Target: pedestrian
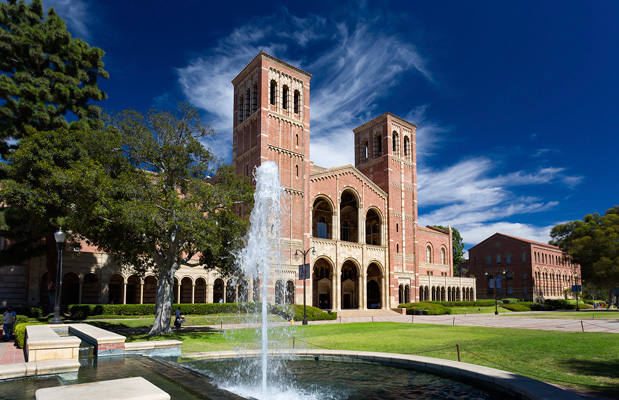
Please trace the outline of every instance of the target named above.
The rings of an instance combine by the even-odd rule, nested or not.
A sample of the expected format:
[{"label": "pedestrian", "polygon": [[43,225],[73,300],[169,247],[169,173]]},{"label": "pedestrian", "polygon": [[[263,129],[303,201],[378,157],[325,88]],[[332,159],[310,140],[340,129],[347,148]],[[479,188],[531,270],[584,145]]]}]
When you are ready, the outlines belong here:
[{"label": "pedestrian", "polygon": [[219,302],[219,304],[222,304],[223,302],[223,298],[220,297]]},{"label": "pedestrian", "polygon": [[180,329],[181,327],[181,320],[180,307],[178,307],[175,314],[175,325],[176,329]]},{"label": "pedestrian", "polygon": [[9,341],[11,336],[14,323],[16,318],[16,314],[12,309],[11,307],[8,307],[6,311],[4,312],[3,317],[3,327],[4,339],[5,341]]}]

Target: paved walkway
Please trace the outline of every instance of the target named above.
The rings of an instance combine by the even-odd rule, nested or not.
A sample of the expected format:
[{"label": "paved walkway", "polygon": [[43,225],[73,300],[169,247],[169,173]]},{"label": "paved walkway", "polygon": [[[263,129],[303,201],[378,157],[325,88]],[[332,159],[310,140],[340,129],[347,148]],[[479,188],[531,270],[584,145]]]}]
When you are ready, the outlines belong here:
[{"label": "paved walkway", "polygon": [[21,363],[25,362],[24,354],[23,350],[18,348],[13,341],[8,342],[0,341],[0,365],[16,363]]},{"label": "paved walkway", "polygon": [[522,313],[519,317],[488,314],[460,315],[425,316],[413,315],[376,316],[370,317],[365,316],[353,317],[339,317],[334,321],[313,321],[309,324],[318,324],[364,322],[395,322],[446,325],[472,326],[506,328],[565,331],[578,332],[596,332],[619,333],[619,320],[599,320],[585,319],[581,320],[567,319],[526,318],[529,313]]}]

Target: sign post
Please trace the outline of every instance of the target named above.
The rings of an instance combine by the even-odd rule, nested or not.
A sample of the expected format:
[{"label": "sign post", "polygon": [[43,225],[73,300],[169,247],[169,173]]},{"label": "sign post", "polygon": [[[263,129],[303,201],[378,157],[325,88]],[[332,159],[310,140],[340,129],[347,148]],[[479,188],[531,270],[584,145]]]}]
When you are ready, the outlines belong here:
[{"label": "sign post", "polygon": [[582,286],[580,285],[572,285],[572,292],[576,293],[575,294],[576,300],[576,311],[579,311],[579,302],[578,293],[582,291]]}]

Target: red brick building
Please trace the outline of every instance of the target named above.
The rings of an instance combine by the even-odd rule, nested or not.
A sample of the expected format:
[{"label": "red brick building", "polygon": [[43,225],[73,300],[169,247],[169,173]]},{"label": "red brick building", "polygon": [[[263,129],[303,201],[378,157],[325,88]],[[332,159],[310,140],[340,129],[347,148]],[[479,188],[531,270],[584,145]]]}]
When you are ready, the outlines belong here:
[{"label": "red brick building", "polygon": [[[315,248],[316,256],[310,255],[311,279],[307,281],[307,304],[327,309],[395,308],[400,303],[421,300],[462,300],[475,298],[475,279],[453,277],[451,230],[417,226],[416,125],[389,113],[385,113],[354,129],[355,148],[341,150],[355,153],[355,164],[331,168],[316,167],[310,159],[310,74],[269,55],[261,52],[234,78],[233,163],[239,175],[252,176],[255,167],[266,161],[278,163],[281,182],[287,195],[288,218],[283,222],[282,265],[274,266],[275,283],[270,282],[271,301],[303,304],[303,281],[298,280],[298,266],[303,261],[294,259],[295,251]],[[63,303],[151,303],[155,302],[156,276],[147,273],[143,278],[121,269],[104,253],[85,246],[70,248],[64,258],[63,277]],[[178,303],[251,301],[254,297],[253,282],[228,280],[199,268],[183,267],[176,272],[174,299]],[[27,273],[27,293],[16,294],[8,303],[44,304],[47,298],[45,261],[31,260]]]},{"label": "red brick building", "polygon": [[525,239],[496,233],[469,250],[469,258],[468,262],[469,274],[475,276],[477,280],[477,298],[494,298],[496,288],[496,297],[501,298],[517,298],[540,302],[547,299],[565,298],[565,290],[571,290],[571,285],[580,284],[580,266],[571,262],[558,247]]}]

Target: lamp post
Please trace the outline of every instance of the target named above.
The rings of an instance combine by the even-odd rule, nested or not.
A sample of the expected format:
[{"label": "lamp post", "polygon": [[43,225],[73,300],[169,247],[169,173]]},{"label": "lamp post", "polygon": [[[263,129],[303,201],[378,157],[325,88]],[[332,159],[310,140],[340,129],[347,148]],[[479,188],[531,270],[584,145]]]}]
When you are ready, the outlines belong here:
[{"label": "lamp post", "polygon": [[62,253],[65,243],[66,235],[60,228],[54,235],[57,245],[58,254],[57,263],[56,279],[55,296],[54,316],[50,323],[51,324],[62,324],[63,322],[60,318],[60,314],[61,300],[60,300],[62,284]]},{"label": "lamp post", "polygon": [[299,259],[299,253],[303,254],[303,264],[302,268],[303,274],[302,279],[303,277],[303,318],[302,325],[308,325],[306,313],[306,282],[307,276],[305,267],[306,263],[306,257],[310,250],[312,250],[312,255],[316,255],[315,247],[311,247],[304,251],[302,250],[295,250],[295,260]]}]

